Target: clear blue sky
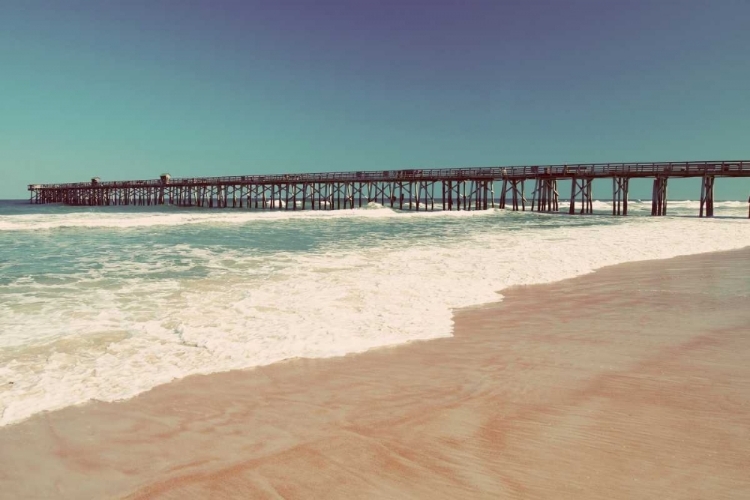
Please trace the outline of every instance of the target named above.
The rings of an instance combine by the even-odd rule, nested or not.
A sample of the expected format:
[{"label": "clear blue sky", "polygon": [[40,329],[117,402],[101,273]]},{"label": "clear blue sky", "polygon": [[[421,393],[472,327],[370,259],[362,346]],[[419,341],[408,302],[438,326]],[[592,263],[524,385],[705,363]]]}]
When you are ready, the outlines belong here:
[{"label": "clear blue sky", "polygon": [[[231,174],[606,161],[750,159],[750,0],[451,1],[251,1],[9,1],[0,5],[0,198],[25,198],[28,183],[85,180],[95,175],[105,179],[153,178],[164,172],[182,176]],[[744,199],[750,194],[750,181],[717,181],[717,197]],[[671,186],[671,197],[696,199],[700,187],[697,180]]]}]

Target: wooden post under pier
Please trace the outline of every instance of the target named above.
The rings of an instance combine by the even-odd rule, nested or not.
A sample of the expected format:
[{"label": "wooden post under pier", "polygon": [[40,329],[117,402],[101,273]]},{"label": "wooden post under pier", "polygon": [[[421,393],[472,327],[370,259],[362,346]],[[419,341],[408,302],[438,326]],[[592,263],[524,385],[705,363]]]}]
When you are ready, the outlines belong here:
[{"label": "wooden post under pier", "polygon": [[620,216],[618,215],[627,216],[628,208],[628,201],[629,177],[613,177],[613,215]]},{"label": "wooden post under pier", "polygon": [[652,201],[652,207],[651,216],[665,216],[667,213],[667,187],[668,177],[664,176],[658,176],[653,180]]},{"label": "wooden post under pier", "polygon": [[559,195],[557,189],[557,179],[552,178],[538,177],[536,180],[536,185],[532,196],[531,211],[535,211],[535,202],[536,204],[536,210],[539,212],[557,212],[559,208]]},{"label": "wooden post under pier", "polygon": [[710,175],[705,175],[701,180],[701,191],[700,202],[699,217],[704,217],[704,208],[706,217],[714,217],[714,187],[715,177]]},{"label": "wooden post under pier", "polygon": [[571,192],[569,214],[571,215],[575,214],[576,198],[580,195],[581,207],[579,214],[593,214],[593,209],[592,186],[593,179],[588,177],[573,177],[571,184]]}]

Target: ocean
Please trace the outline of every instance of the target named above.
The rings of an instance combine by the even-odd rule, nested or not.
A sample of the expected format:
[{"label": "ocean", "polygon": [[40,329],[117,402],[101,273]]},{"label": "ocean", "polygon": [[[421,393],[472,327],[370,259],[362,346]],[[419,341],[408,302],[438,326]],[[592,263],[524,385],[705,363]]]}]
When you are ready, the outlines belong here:
[{"label": "ocean", "polygon": [[618,263],[740,248],[750,245],[747,202],[716,202],[716,219],[697,219],[697,201],[670,201],[668,217],[650,217],[650,201],[631,201],[629,217],[611,217],[609,202],[594,202],[595,215],[585,216],[492,210],[471,212],[398,212],[373,203],[362,209],[320,212],[265,211],[163,207],[123,207],[89,208],[0,202],[0,426],[17,422],[35,414],[93,400],[112,401],[130,397],[164,383],[193,374],[248,368],[296,357],[332,357],[412,341],[451,336],[452,310],[502,299],[498,291],[510,286],[554,282]]}]

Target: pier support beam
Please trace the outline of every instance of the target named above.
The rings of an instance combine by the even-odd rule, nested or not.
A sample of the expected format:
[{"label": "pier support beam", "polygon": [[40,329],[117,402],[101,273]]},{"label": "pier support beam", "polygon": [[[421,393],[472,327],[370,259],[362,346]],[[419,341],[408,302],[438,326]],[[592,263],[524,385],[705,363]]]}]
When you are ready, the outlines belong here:
[{"label": "pier support beam", "polygon": [[667,213],[667,185],[668,177],[656,177],[653,182],[652,205],[652,209],[651,216],[665,216]]},{"label": "pier support beam", "polygon": [[704,218],[704,208],[706,217],[714,217],[714,188],[715,176],[706,175],[702,177],[701,188],[700,207],[699,216]]},{"label": "pier support beam", "polygon": [[573,177],[571,180],[571,192],[569,214],[571,215],[575,214],[576,198],[580,196],[581,206],[579,214],[593,214],[592,184],[593,180],[592,178],[581,178]]},{"label": "pier support beam", "polygon": [[628,199],[629,177],[613,177],[613,210],[612,215],[618,215],[626,216],[628,209]]},{"label": "pier support beam", "polygon": [[507,208],[506,207],[506,199],[508,188],[508,180],[504,178],[502,182],[501,190],[501,194],[498,205],[498,208],[503,209]]},{"label": "pier support beam", "polygon": [[539,212],[556,212],[559,208],[559,195],[557,189],[557,180],[552,178],[546,178],[538,177],[536,180],[536,185],[532,197],[531,210],[534,211],[536,202],[536,210]]},{"label": "pier support beam", "polygon": [[511,206],[513,211],[518,211],[520,206],[521,211],[525,211],[526,202],[525,193],[525,179],[508,179],[508,186],[511,196]]}]

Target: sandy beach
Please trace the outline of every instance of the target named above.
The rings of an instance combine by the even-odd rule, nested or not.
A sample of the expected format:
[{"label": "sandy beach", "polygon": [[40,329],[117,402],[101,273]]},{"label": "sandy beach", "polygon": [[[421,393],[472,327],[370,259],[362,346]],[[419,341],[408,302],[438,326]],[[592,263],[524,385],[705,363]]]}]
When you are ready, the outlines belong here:
[{"label": "sandy beach", "polygon": [[297,359],[252,370],[188,377],[120,403],[93,403],[35,416],[21,423],[0,428],[0,497],[11,499],[343,498],[517,498],[521,499],[750,498],[750,248],[738,251],[618,265],[585,276],[552,284],[508,289],[501,303],[456,312],[454,338],[421,342],[333,359]]}]

